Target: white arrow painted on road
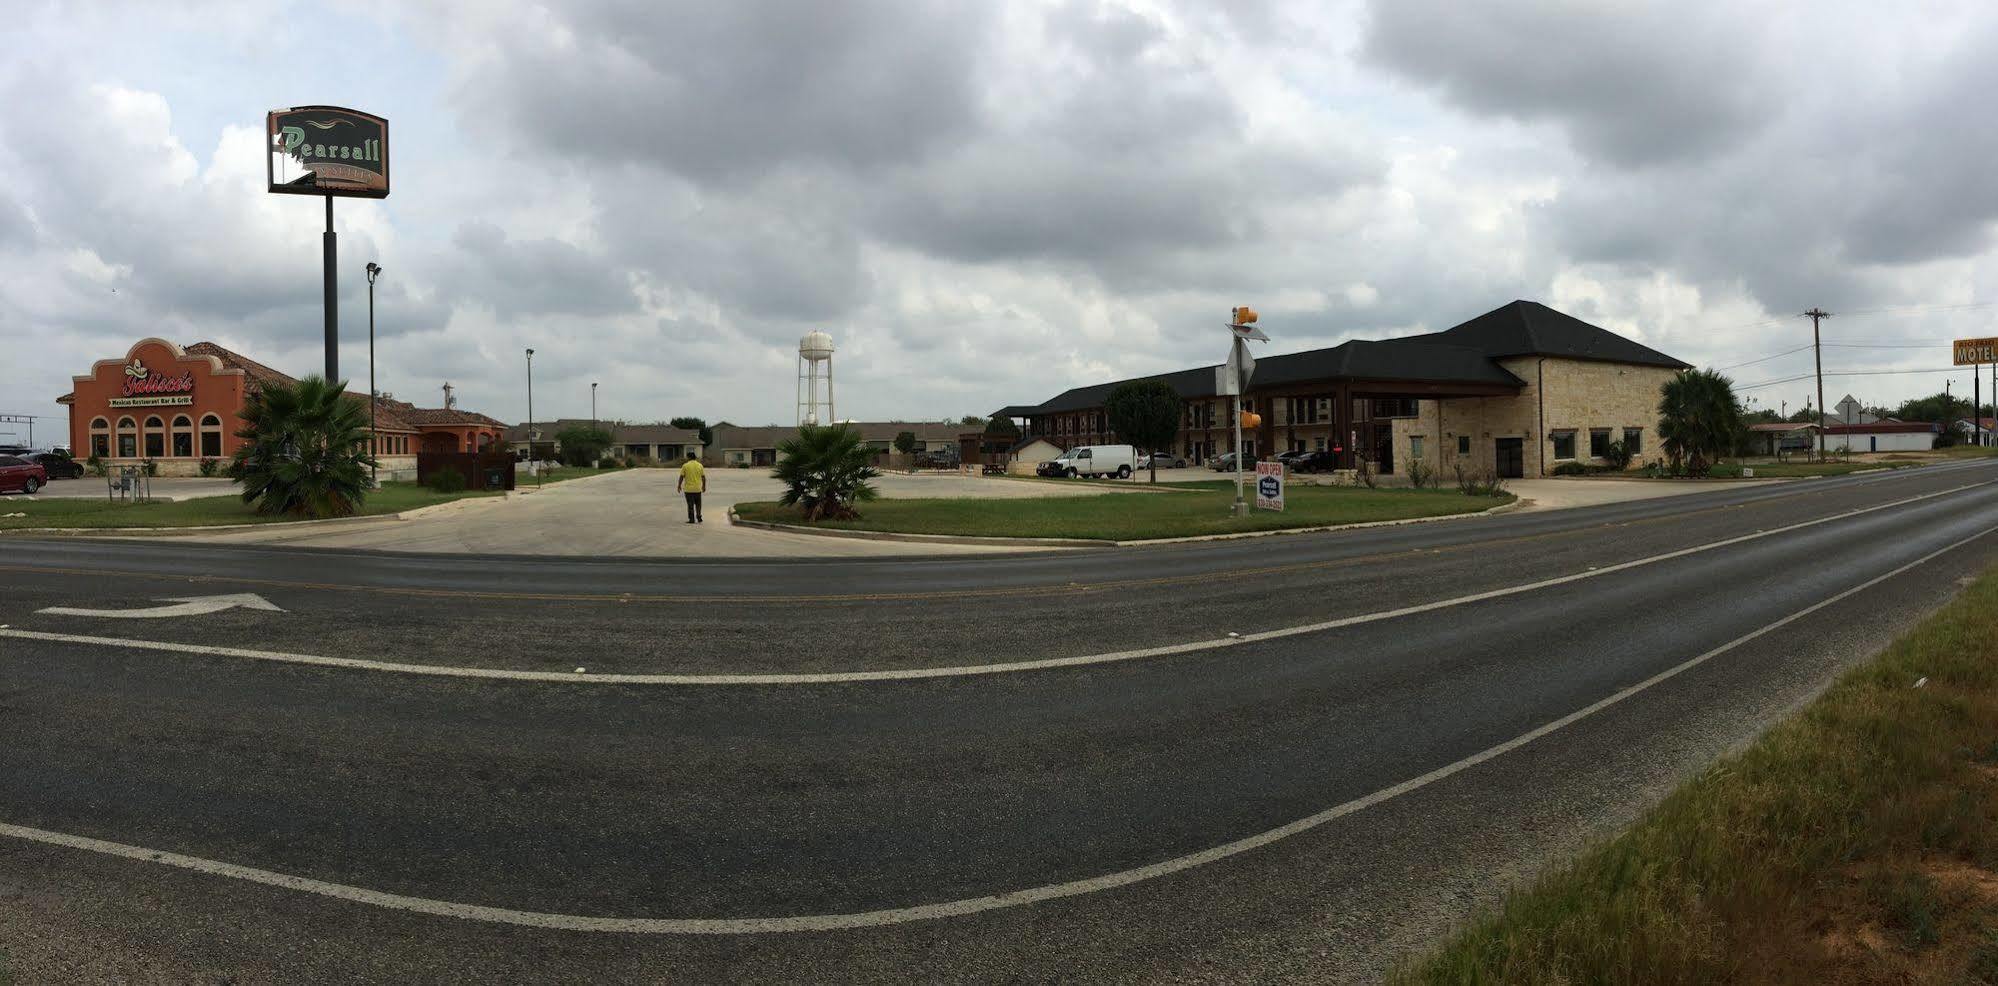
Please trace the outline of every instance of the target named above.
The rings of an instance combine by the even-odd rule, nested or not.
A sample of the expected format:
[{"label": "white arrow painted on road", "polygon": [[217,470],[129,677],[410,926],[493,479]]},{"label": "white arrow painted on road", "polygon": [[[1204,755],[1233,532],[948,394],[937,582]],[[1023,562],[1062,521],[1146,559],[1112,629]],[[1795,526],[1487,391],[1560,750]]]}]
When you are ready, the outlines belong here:
[{"label": "white arrow painted on road", "polygon": [[205,615],[233,608],[241,608],[274,612],[285,611],[254,593],[241,593],[191,597],[165,597],[160,601],[177,604],[137,609],[110,610],[64,607],[51,607],[38,610],[40,614],[126,619],[139,618],[164,618]]}]

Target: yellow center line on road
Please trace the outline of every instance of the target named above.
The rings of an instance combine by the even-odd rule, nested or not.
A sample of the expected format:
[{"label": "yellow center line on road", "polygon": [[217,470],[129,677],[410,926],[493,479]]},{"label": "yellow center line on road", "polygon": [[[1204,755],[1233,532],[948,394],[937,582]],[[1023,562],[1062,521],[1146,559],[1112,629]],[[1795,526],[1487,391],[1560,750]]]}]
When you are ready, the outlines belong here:
[{"label": "yellow center line on road", "polygon": [[[614,602],[660,604],[808,604],[998,598],[1049,595],[1075,595],[1112,590],[1195,584],[1234,578],[1280,576],[1390,560],[1420,553],[1440,554],[1513,545],[1583,534],[1591,531],[1679,521],[1704,515],[1761,506],[1788,505],[1797,497],[1817,495],[1838,490],[1806,489],[1782,496],[1649,517],[1525,535],[1477,540],[1430,548],[1406,548],[1326,560],[1141,578],[949,590],[917,590],[898,592],[798,594],[656,594],[623,592],[579,593],[457,589],[367,585],[210,574],[174,574],[114,569],[0,564],[0,572],[92,577],[125,577],[305,590],[360,592],[431,598],[565,602]],[[1997,482],[1989,480],[1882,505],[1889,506]]]}]

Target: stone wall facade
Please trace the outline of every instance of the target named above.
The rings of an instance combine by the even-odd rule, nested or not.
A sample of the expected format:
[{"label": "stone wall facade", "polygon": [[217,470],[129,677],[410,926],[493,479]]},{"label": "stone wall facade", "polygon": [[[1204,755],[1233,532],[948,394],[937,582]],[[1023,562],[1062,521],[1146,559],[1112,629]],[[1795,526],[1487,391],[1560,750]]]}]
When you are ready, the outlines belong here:
[{"label": "stone wall facade", "polygon": [[[1416,416],[1393,421],[1395,473],[1406,475],[1407,463],[1418,457],[1448,481],[1460,465],[1467,474],[1496,469],[1499,439],[1521,439],[1523,476],[1529,479],[1545,476],[1564,461],[1603,466],[1604,459],[1591,455],[1592,435],[1602,433],[1608,441],[1636,440],[1631,468],[1663,460],[1657,437],[1657,409],[1660,387],[1677,372],[1671,368],[1553,358],[1522,357],[1500,360],[1501,365],[1527,383],[1517,396],[1419,401]],[[1573,456],[1561,455],[1568,450],[1556,438],[1565,433],[1573,436]]]}]

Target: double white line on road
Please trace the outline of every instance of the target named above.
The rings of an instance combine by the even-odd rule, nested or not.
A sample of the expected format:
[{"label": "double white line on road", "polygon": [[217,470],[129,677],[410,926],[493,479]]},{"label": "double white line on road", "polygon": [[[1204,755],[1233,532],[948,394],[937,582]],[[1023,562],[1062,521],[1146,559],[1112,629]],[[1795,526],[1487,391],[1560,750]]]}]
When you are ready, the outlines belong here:
[{"label": "double white line on road", "polygon": [[1426,787],[1564,729],[1727,652],[1915,568],[1947,552],[1997,531],[1993,526],[1930,553],[1734,639],[1584,707],[1506,741],[1410,779],[1265,832],[1161,862],[1084,879],[947,902],[851,913],[749,918],[624,918],[529,911],[422,898],[324,881],[193,856],[0,822],[0,836],[157,864],[357,903],[435,916],[553,930],[639,934],[728,935],[851,930],[970,915],[1130,886],[1250,852]]},{"label": "double white line on road", "polygon": [[1558,577],[1399,608],[1229,637],[1095,654],[964,666],[806,673],[656,674],[630,673],[588,674],[402,663],[156,640],[143,640],[0,628],[0,637],[257,660],[354,670],[443,677],[585,685],[693,686],[791,686],[918,680],[1024,672],[1123,662],[1201,652],[1323,632],[1517,595],[1600,577],[1998,483],[1993,480],[1951,488]]}]

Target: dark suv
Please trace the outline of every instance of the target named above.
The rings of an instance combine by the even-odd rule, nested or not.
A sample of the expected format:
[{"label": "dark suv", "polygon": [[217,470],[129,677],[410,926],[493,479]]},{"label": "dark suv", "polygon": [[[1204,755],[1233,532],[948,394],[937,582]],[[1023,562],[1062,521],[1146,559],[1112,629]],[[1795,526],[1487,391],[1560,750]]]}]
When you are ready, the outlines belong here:
[{"label": "dark suv", "polygon": [[27,454],[21,457],[42,467],[48,480],[83,478],[85,471],[84,465],[69,457],[49,452]]}]

